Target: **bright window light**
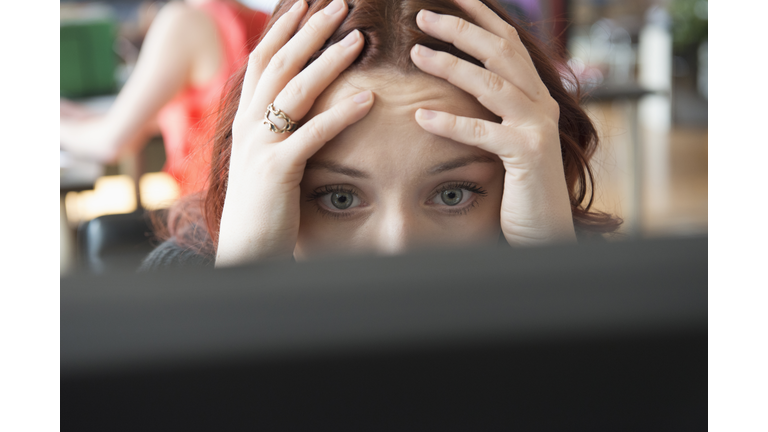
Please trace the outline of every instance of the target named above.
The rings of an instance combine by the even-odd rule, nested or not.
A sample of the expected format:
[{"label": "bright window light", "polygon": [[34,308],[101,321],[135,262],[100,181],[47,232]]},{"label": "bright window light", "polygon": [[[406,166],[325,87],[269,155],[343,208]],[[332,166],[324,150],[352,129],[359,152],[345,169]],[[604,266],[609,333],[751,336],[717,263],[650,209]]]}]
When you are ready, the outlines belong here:
[{"label": "bright window light", "polygon": [[108,214],[121,214],[130,213],[136,210],[137,206],[134,182],[130,176],[124,175],[104,176],[96,180],[93,190],[78,192],[69,192],[65,198],[65,204],[68,221],[74,224]]},{"label": "bright window light", "polygon": [[141,203],[144,208],[150,210],[155,210],[169,207],[179,196],[180,190],[177,182],[168,174],[164,172],[156,172],[143,174],[139,181],[139,187]]}]

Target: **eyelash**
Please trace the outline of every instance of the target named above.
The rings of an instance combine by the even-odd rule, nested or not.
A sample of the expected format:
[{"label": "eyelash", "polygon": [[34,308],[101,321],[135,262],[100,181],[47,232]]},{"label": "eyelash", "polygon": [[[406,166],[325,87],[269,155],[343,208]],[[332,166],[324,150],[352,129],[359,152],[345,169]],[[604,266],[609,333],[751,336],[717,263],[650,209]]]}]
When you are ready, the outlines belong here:
[{"label": "eyelash", "polygon": [[[310,202],[315,201],[324,196],[333,193],[338,193],[351,194],[357,196],[359,199],[359,194],[356,190],[346,187],[338,185],[326,185],[307,194],[307,201]],[[321,215],[328,216],[337,219],[348,217],[352,215],[353,211],[330,211],[325,209],[318,203],[316,203],[315,208]]]},{"label": "eyelash", "polygon": [[[473,183],[464,181],[444,184],[439,187],[428,199],[431,200],[438,195],[445,191],[455,189],[462,189],[472,192],[477,195],[470,204],[466,205],[459,209],[449,208],[443,211],[453,215],[462,215],[468,213],[472,208],[476,207],[479,201],[487,195],[487,191],[481,187]],[[326,195],[333,193],[353,194],[359,198],[359,193],[355,190],[344,186],[336,185],[326,185],[307,194],[307,202],[316,201]],[[330,211],[325,209],[318,203],[314,206],[320,214],[338,219],[348,217],[352,215],[353,211]]]},{"label": "eyelash", "polygon": [[480,199],[484,198],[487,194],[487,191],[481,187],[473,183],[464,181],[460,182],[449,183],[442,185],[430,196],[429,200],[431,200],[438,195],[448,190],[457,189],[463,189],[477,194],[477,197],[473,199],[471,203],[459,208],[452,208],[448,206],[443,207],[448,207],[444,211],[453,215],[461,215],[465,214],[478,205]]}]

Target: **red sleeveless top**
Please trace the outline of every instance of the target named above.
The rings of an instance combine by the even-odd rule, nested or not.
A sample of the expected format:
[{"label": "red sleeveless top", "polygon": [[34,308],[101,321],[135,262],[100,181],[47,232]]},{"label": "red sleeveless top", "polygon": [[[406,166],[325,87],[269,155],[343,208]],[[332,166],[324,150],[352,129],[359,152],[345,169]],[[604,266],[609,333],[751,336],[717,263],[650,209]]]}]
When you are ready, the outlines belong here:
[{"label": "red sleeveless top", "polygon": [[270,17],[262,12],[253,10],[233,1],[224,0],[205,3],[197,7],[209,15],[215,23],[223,46],[223,62],[215,76],[202,86],[185,88],[163,107],[158,114],[157,119],[164,142],[166,154],[166,162],[163,170],[176,179],[179,184],[182,196],[205,189],[210,168],[211,157],[209,145],[214,133],[216,119],[215,114],[229,78],[247,61],[248,56],[255,46]]}]

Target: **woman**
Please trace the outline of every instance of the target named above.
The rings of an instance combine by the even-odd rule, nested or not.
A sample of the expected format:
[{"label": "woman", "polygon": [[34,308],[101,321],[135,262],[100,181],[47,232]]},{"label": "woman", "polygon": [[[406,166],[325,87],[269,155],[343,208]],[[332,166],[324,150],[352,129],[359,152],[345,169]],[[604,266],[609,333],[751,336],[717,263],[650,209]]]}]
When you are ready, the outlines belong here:
[{"label": "woman", "polygon": [[145,266],[207,256],[217,267],[290,257],[300,260],[337,252],[397,253],[422,247],[493,243],[501,236],[512,246],[576,241],[577,235],[615,231],[620,220],[591,210],[591,173],[587,164],[597,145],[596,131],[575,96],[565,90],[553,53],[539,44],[490,0],[325,0],[280,2],[262,40],[250,57],[246,72],[229,93],[215,140],[210,185],[197,221],[188,210],[172,214],[171,233],[176,235],[150,256]]},{"label": "woman", "polygon": [[178,181],[182,196],[205,189],[210,163],[210,149],[203,149],[213,136],[215,112],[228,79],[241,68],[265,27],[269,16],[261,12],[252,10],[233,0],[188,0],[184,2],[172,2],[163,7],[149,29],[133,73],[119,94],[108,113],[98,116],[87,116],[69,102],[62,101],[60,141],[62,148],[76,155],[108,163],[125,154],[137,153],[157,130],[162,134],[166,151],[166,163],[164,170]]}]

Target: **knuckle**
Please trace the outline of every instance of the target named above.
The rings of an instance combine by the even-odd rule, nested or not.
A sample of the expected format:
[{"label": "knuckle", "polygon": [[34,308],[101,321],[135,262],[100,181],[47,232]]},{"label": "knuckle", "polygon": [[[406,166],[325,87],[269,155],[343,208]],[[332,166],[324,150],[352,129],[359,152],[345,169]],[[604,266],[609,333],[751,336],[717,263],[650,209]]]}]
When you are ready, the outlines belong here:
[{"label": "knuckle", "polygon": [[482,122],[477,120],[473,120],[471,126],[472,132],[472,137],[477,140],[481,140],[487,135],[487,131],[485,126]]},{"label": "knuckle", "polygon": [[314,141],[324,141],[326,136],[327,130],[327,126],[324,122],[320,121],[313,121],[309,126],[307,133],[310,139]]},{"label": "knuckle", "polygon": [[352,105],[357,105],[346,100],[339,103],[334,107],[332,111],[333,115],[329,120],[328,125],[348,125],[353,123],[352,119],[355,115],[353,113],[357,111],[357,107],[352,107]]},{"label": "knuckle", "polygon": [[447,64],[445,69],[448,71],[449,77],[454,76],[459,76],[459,69],[461,65],[461,61],[458,57],[451,55],[447,55]]},{"label": "knuckle", "polygon": [[248,64],[250,68],[256,68],[258,71],[264,68],[266,61],[263,55],[259,49],[255,49],[250,53],[249,58]]},{"label": "knuckle", "polygon": [[480,16],[484,13],[490,11],[490,10],[484,3],[480,2],[474,2],[468,7],[468,11],[470,15],[475,17]]},{"label": "knuckle", "polygon": [[460,127],[458,119],[456,116],[449,116],[448,120],[444,120],[444,122],[446,129],[454,133],[459,131]]},{"label": "knuckle", "polygon": [[292,80],[284,89],[286,96],[291,99],[298,101],[303,101],[306,96],[306,88],[300,80]]},{"label": "knuckle", "polygon": [[455,18],[454,24],[454,28],[455,30],[458,34],[462,34],[470,32],[471,28],[471,24],[465,20],[460,18]]},{"label": "knuckle", "polygon": [[508,40],[504,39],[500,39],[497,49],[498,53],[502,57],[512,57],[517,53],[513,46]]},{"label": "knuckle", "polygon": [[517,29],[513,26],[509,25],[511,26],[507,26],[506,35],[508,40],[518,40],[519,38],[519,33]]},{"label": "knuckle", "polygon": [[486,86],[492,93],[500,92],[505,89],[506,83],[504,79],[497,75],[490,72],[486,71],[483,75],[483,79]]},{"label": "knuckle", "polygon": [[281,74],[285,70],[286,66],[286,62],[284,56],[279,52],[274,55],[271,59],[268,64],[267,70],[271,73],[276,74]]},{"label": "knuckle", "polygon": [[317,19],[319,15],[323,14],[316,14],[302,27],[301,32],[306,33],[312,37],[314,37],[321,32],[320,24]]},{"label": "knuckle", "polygon": [[334,69],[337,62],[337,58],[339,54],[340,47],[333,46],[329,49],[325,50],[315,61],[323,70],[329,70]]},{"label": "knuckle", "polygon": [[483,63],[487,70],[503,70],[508,67],[508,60],[503,57],[498,55],[494,55],[486,59]]}]

